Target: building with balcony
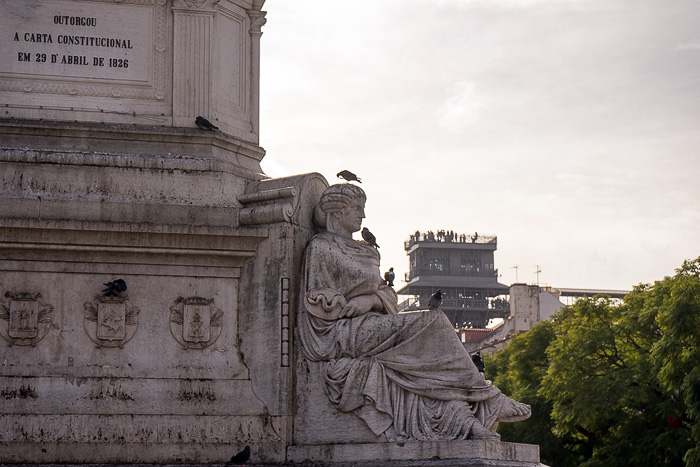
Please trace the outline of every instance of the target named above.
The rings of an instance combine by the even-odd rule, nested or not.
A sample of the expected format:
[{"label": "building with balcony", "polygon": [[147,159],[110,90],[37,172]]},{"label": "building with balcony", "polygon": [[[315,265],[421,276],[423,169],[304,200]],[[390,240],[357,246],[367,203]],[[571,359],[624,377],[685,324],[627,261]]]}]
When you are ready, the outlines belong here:
[{"label": "building with balcony", "polygon": [[427,308],[429,297],[440,288],[443,293],[443,302],[441,308],[456,327],[485,328],[490,319],[509,317],[508,286],[498,283],[498,271],[494,265],[494,253],[497,247],[497,237],[492,235],[472,234],[457,234],[452,231],[441,230],[436,233],[431,231],[423,233],[416,231],[404,245],[410,262],[409,271],[406,275],[406,285],[397,292],[404,300],[399,303],[399,311],[407,311]]}]

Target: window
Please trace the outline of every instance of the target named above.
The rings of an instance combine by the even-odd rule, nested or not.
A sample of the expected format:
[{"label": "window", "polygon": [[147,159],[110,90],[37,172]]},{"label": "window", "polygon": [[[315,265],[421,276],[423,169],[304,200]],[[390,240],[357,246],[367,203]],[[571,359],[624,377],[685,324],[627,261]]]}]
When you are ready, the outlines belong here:
[{"label": "window", "polygon": [[462,259],[460,263],[460,273],[467,275],[477,275],[481,268],[481,263],[479,260],[467,259]]},{"label": "window", "polygon": [[436,258],[429,261],[429,268],[431,272],[442,273],[446,273],[448,270],[448,263],[446,259],[440,258]]}]

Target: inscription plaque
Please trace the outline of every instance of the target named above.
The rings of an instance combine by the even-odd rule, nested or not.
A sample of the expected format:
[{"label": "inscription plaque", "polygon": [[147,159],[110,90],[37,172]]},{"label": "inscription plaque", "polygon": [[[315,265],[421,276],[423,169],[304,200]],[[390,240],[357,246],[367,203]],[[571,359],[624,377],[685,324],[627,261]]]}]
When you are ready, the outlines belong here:
[{"label": "inscription plaque", "polygon": [[3,46],[0,50],[0,90],[109,97],[165,99],[166,10],[164,0],[79,1],[75,0],[36,0],[18,1],[0,0],[0,36]]},{"label": "inscription plaque", "polygon": [[2,13],[5,17],[2,34],[4,47],[0,48],[0,61],[4,73],[15,75],[76,77],[81,78],[100,78],[112,80],[126,80],[144,83],[148,81],[148,65],[153,44],[148,34],[153,22],[153,9],[146,6],[132,5],[127,8],[109,3],[90,3],[61,0],[49,0],[40,2],[2,2]]}]

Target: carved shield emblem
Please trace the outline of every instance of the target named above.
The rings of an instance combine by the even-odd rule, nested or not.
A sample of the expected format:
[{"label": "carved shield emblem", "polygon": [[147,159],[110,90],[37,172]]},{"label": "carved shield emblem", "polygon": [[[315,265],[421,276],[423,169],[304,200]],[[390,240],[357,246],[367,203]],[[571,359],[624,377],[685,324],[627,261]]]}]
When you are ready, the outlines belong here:
[{"label": "carved shield emblem", "polygon": [[170,325],[173,336],[184,348],[195,349],[202,349],[212,344],[218,337],[221,331],[223,312],[214,306],[214,300],[201,297],[178,297],[170,308],[171,312]]},{"label": "carved shield emblem", "polygon": [[34,300],[24,299],[12,300],[9,307],[9,335],[11,338],[26,339],[32,339],[38,336],[39,327],[38,316],[38,303]]},{"label": "carved shield emblem", "polygon": [[137,328],[140,309],[132,305],[126,296],[114,297],[108,297],[97,295],[93,301],[85,303],[84,327],[89,337],[100,347],[121,347],[133,337]]},{"label": "carved shield emblem", "polygon": [[30,293],[26,292],[14,293],[7,291],[5,295],[6,300],[0,303],[0,335],[13,345],[34,345],[45,336],[49,329],[51,324],[50,314],[54,308],[43,301],[40,293]]},{"label": "carved shield emblem", "polygon": [[97,327],[96,334],[98,339],[107,340],[123,340],[126,336],[126,304],[122,302],[103,302],[98,304],[97,323]]},{"label": "carved shield emblem", "polygon": [[183,325],[183,339],[188,342],[192,342],[197,343],[202,342],[206,342],[210,339],[211,329],[210,319],[211,315],[211,309],[209,305],[196,304],[192,305],[185,304],[184,308]]}]

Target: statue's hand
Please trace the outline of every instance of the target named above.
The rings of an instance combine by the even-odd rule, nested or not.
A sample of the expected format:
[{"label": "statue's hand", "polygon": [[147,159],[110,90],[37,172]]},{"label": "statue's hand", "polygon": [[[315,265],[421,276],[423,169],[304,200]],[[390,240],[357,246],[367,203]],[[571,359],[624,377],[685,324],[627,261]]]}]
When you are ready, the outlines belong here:
[{"label": "statue's hand", "polygon": [[340,317],[352,317],[364,314],[372,310],[372,309],[381,308],[381,302],[376,295],[372,294],[373,295],[360,295],[349,300],[340,314]]},{"label": "statue's hand", "polygon": [[327,320],[334,320],[343,316],[342,312],[346,306],[346,301],[343,295],[332,289],[327,289],[312,289],[307,292],[305,298],[307,311],[316,317]]}]

